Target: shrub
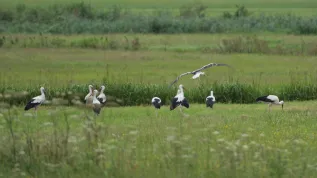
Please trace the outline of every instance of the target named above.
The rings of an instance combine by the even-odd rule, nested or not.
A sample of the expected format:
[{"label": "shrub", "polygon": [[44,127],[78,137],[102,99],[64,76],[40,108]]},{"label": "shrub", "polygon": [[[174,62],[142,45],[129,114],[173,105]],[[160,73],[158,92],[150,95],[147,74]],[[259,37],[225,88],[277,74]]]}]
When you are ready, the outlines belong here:
[{"label": "shrub", "polygon": [[223,39],[221,43],[218,48],[219,52],[224,53],[270,53],[270,49],[267,42],[264,40],[259,39],[255,36],[248,36],[242,37],[244,36],[240,36],[235,38],[229,39]]},{"label": "shrub", "polygon": [[184,18],[195,17],[201,18],[205,17],[205,12],[208,7],[205,5],[199,2],[194,2],[192,3],[191,3],[184,5],[180,8],[180,16]]}]

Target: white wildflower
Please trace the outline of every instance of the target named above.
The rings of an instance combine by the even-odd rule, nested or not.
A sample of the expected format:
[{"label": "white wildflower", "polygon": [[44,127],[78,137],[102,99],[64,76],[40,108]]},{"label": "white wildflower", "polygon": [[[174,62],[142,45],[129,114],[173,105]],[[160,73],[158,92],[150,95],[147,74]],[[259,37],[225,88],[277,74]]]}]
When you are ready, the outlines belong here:
[{"label": "white wildflower", "polygon": [[24,113],[24,116],[27,117],[32,117],[34,116],[30,113]]},{"label": "white wildflower", "polygon": [[118,148],[114,145],[111,145],[107,147],[110,151],[111,150]]},{"label": "white wildflower", "polygon": [[106,151],[104,149],[98,148],[94,150],[96,153],[104,153]]},{"label": "white wildflower", "polygon": [[265,135],[266,134],[262,133],[261,132],[260,137],[264,137]]},{"label": "white wildflower", "polygon": [[214,135],[218,135],[220,133],[218,131],[214,131],[213,133]]},{"label": "white wildflower", "polygon": [[192,155],[183,155],[180,157],[185,158],[192,158]]},{"label": "white wildflower", "polygon": [[218,139],[217,138],[217,142],[222,142],[226,141],[222,138]]},{"label": "white wildflower", "polygon": [[250,135],[246,134],[242,134],[241,136],[246,138],[247,137]]},{"label": "white wildflower", "polygon": [[77,138],[74,136],[70,136],[68,140],[68,142],[72,143],[76,143],[77,142]]},{"label": "white wildflower", "polygon": [[132,135],[137,135],[138,133],[138,131],[134,130],[136,131],[130,131],[129,134]]},{"label": "white wildflower", "polygon": [[167,141],[171,141],[175,140],[175,136],[173,135],[169,135],[171,136],[167,136]]},{"label": "white wildflower", "polygon": [[20,150],[19,153],[20,155],[24,155],[25,154],[24,150]]},{"label": "white wildflower", "polygon": [[51,122],[46,122],[41,125],[47,127],[49,126],[53,126],[53,123]]},{"label": "white wildflower", "polygon": [[211,148],[208,150],[211,152],[215,152],[215,149]]},{"label": "white wildflower", "polygon": [[248,150],[249,147],[247,145],[243,145],[243,147],[241,147],[245,150]]}]

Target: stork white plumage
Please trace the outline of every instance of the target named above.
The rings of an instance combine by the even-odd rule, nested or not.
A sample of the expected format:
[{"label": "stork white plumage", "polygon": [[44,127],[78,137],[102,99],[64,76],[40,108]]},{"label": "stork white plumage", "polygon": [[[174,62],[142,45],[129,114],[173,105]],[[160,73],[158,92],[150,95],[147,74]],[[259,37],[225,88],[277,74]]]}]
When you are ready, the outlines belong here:
[{"label": "stork white plumage", "polygon": [[156,114],[156,118],[157,116],[157,110],[160,109],[161,105],[161,99],[158,97],[153,97],[151,101],[151,102],[154,107],[156,111],[155,110]]},{"label": "stork white plumage", "polygon": [[211,90],[210,93],[210,95],[206,97],[206,107],[214,108],[213,107],[213,106],[216,100],[214,95],[213,94],[213,90]]},{"label": "stork white plumage", "polygon": [[40,89],[41,95],[34,97],[27,103],[24,109],[26,111],[32,108],[34,108],[34,110],[37,117],[37,107],[42,104],[45,100],[45,91],[44,87],[41,87]]},{"label": "stork white plumage", "polygon": [[93,107],[92,106],[94,113],[95,111],[96,115],[99,115],[101,110],[102,105],[101,104],[99,100],[98,101],[97,96],[98,90],[94,90],[93,93],[93,99],[92,103]]},{"label": "stork white plumage", "polygon": [[281,105],[282,107],[282,111],[283,109],[284,101],[282,100],[283,101],[279,101],[279,98],[275,95],[267,95],[265,96],[261,96],[256,99],[256,102],[261,102],[268,103],[268,108],[269,112],[271,110],[271,106],[274,105]]},{"label": "stork white plumage", "polygon": [[160,109],[161,105],[161,99],[158,97],[153,97],[151,101],[151,102],[154,107],[154,108],[159,109]]},{"label": "stork white plumage", "polygon": [[181,106],[178,108],[180,108],[180,112],[182,112],[182,106],[187,107],[185,108],[189,108],[189,104],[187,100],[184,96],[184,89],[185,89],[181,83],[179,86],[179,90],[177,92],[176,96],[171,100],[170,111],[175,109],[177,106]]},{"label": "stork white plumage", "polygon": [[103,106],[104,105],[106,104],[106,95],[104,94],[105,86],[102,85],[101,88],[100,93],[97,98]]},{"label": "stork white plumage", "polygon": [[89,93],[85,96],[84,100],[86,101],[86,105],[91,105],[93,101],[93,86],[91,85],[87,86],[89,87]]},{"label": "stork white plumage", "polygon": [[194,79],[198,78],[202,75],[206,75],[205,74],[204,72],[200,72],[203,70],[214,66],[225,66],[233,68],[231,66],[227,64],[210,63],[206,65],[205,65],[202,67],[198,69],[191,72],[187,72],[180,75],[169,85],[169,87],[171,86],[178,81],[181,77],[186,75],[191,74],[193,75],[192,79]]}]

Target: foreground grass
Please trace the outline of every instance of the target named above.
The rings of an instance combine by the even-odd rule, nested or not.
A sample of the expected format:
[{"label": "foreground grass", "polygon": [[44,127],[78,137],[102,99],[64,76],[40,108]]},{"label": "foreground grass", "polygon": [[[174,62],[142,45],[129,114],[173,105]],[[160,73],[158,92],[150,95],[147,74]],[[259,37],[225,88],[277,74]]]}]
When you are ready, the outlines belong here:
[{"label": "foreground grass", "polygon": [[[293,81],[298,81],[312,79],[316,76],[316,62],[315,57],[291,56],[253,55],[244,54],[222,55],[213,55],[194,52],[186,53],[155,51],[109,51],[77,49],[0,49],[0,73],[1,85],[4,87],[16,88],[23,91],[26,88],[43,85],[47,88],[57,88],[74,84],[83,84],[96,83],[101,84],[102,81],[117,82],[147,83],[154,84],[169,84],[181,73],[193,70],[211,62],[220,63],[226,63],[233,66],[236,70],[230,70],[225,67],[216,67],[206,70],[207,76],[201,77],[201,82],[209,83],[227,81],[231,78],[244,82],[250,83],[255,82],[261,85],[279,86],[284,84],[288,84]],[[190,76],[185,76],[179,81],[188,87],[195,87],[199,84],[198,80],[193,82]]]},{"label": "foreground grass", "polygon": [[190,116],[184,117],[176,110],[170,112],[167,105],[157,112],[159,117],[155,117],[154,108],[146,107],[104,108],[99,118],[93,119],[92,111],[75,108],[63,107],[41,107],[36,118],[32,118],[32,111],[25,113],[21,107],[11,109],[10,114],[2,108],[0,118],[1,128],[0,135],[2,141],[0,147],[1,175],[5,177],[19,176],[44,177],[80,177],[84,176],[133,177],[147,176],[154,177],[251,177],[259,176],[264,177],[310,177],[316,174],[315,156],[316,152],[316,122],[314,121],[316,113],[316,101],[308,102],[285,102],[284,112],[277,105],[270,114],[266,112],[267,104],[240,105],[216,104],[213,110],[208,109],[203,105],[193,105],[183,111]]}]

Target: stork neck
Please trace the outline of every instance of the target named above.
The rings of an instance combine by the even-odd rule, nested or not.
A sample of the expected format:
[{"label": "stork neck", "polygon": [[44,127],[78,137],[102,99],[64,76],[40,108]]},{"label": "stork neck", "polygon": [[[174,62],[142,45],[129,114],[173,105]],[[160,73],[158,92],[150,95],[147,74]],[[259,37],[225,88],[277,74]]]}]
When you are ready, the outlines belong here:
[{"label": "stork neck", "polygon": [[41,96],[44,96],[45,94],[43,90],[41,90]]},{"label": "stork neck", "polygon": [[213,96],[213,91],[211,91],[210,94],[210,96]]}]

